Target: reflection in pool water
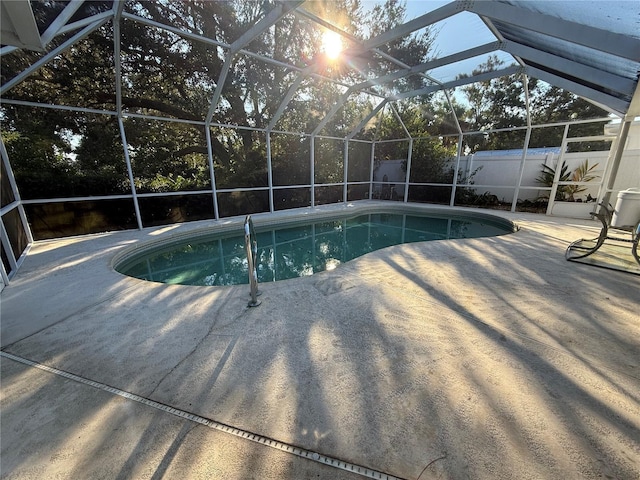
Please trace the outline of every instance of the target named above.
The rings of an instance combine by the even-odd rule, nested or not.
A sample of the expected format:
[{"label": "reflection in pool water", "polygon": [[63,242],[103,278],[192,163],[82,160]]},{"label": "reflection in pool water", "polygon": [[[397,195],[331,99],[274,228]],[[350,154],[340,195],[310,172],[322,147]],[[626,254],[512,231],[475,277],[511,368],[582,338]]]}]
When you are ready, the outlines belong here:
[{"label": "reflection in pool water", "polygon": [[[259,282],[267,282],[311,275],[321,271],[334,269],[341,264],[370,252],[393,245],[424,241],[495,236],[513,232],[508,222],[501,220],[478,219],[468,216],[429,216],[375,213],[266,230],[257,228],[258,256],[257,265]],[[124,274],[146,280],[165,283],[189,285],[231,285],[248,283],[248,271],[243,232],[234,233],[188,240],[147,251],[116,266],[116,270]]]}]

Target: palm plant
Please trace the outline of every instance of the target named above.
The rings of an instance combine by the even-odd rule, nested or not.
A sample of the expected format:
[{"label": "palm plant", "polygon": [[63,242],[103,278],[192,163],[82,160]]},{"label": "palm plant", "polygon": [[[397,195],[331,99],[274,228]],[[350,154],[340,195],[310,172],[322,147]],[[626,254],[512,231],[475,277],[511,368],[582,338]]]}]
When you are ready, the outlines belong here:
[{"label": "palm plant", "polygon": [[[589,160],[585,159],[583,163],[576,168],[573,172],[569,172],[566,162],[563,162],[558,180],[560,182],[571,182],[582,183],[591,181],[599,177],[591,172],[600,164],[597,163],[589,167]],[[575,202],[575,195],[588,189],[583,185],[558,185],[555,198],[556,201],[566,201]],[[556,173],[555,169],[547,165],[542,165],[542,171],[535,181],[547,187],[552,187]]]},{"label": "palm plant", "polygon": [[[600,164],[596,163],[590,167],[588,159],[584,159],[586,160],[574,170],[570,181],[578,183],[591,181],[599,177],[591,172]],[[575,201],[574,195],[583,192],[588,188],[583,185],[566,185],[566,192],[568,196],[568,201]]]},{"label": "palm plant", "polygon": [[[541,173],[535,180],[546,187],[552,188],[556,173],[554,168],[547,165],[543,164]],[[561,169],[559,180],[561,182],[567,181],[571,178],[571,173],[567,171],[568,169],[566,162],[563,162]],[[565,200],[567,185],[558,185],[555,198],[556,201],[560,201]]]}]

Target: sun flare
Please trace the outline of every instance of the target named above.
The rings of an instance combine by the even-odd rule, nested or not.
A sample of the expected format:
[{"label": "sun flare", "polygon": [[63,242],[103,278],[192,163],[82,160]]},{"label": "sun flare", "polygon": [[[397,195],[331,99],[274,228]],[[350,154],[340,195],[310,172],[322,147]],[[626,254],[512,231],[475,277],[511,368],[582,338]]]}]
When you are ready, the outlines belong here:
[{"label": "sun flare", "polygon": [[329,59],[334,60],[338,58],[343,49],[343,45],[341,36],[335,32],[328,30],[323,33],[321,50],[326,54]]}]

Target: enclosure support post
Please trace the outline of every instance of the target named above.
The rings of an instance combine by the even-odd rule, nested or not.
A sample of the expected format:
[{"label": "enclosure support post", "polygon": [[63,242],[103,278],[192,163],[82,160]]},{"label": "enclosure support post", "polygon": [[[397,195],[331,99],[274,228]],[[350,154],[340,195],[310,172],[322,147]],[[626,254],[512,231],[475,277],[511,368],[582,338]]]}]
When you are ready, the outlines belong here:
[{"label": "enclosure support post", "polygon": [[315,181],[314,183],[315,175],[315,136],[311,136],[310,139],[310,187],[311,185],[310,199],[311,207],[315,207]]},{"label": "enclosure support post", "polygon": [[520,166],[518,180],[514,192],[514,194],[510,211],[515,213],[517,205],[517,202],[526,164],[528,148],[532,131],[531,124],[527,128],[524,143]]},{"label": "enclosure support post", "polygon": [[209,165],[210,177],[212,191],[214,212],[214,217],[217,221],[219,218],[219,211],[218,207],[216,185],[215,176],[215,172],[213,158],[213,153],[211,137],[210,126],[205,125],[205,132],[207,144],[208,161]]},{"label": "enclosure support post", "polygon": [[617,174],[620,164],[628,134],[633,118],[629,121],[623,120],[620,132],[616,144],[616,149],[611,168],[608,178],[607,187],[601,202],[603,208],[609,204],[613,188],[615,184]]},{"label": "enclosure support post", "polygon": [[123,144],[124,150],[124,155],[127,168],[127,171],[131,187],[132,196],[134,204],[134,208],[136,216],[139,231],[143,229],[143,224],[141,216],[137,194],[134,179],[130,157],[127,145],[126,135],[122,118],[121,116],[118,116],[118,123],[120,131],[121,139]]},{"label": "enclosure support post", "polygon": [[19,192],[17,185],[4,143],[0,136],[0,150],[1,160],[4,164],[7,177],[16,202],[19,203],[17,207],[23,228],[27,236],[28,243],[33,243],[34,239],[30,227]]},{"label": "enclosure support post", "polygon": [[463,136],[461,133],[459,136],[456,157],[456,162],[453,174],[452,184],[452,188],[450,200],[450,206],[455,206],[455,195],[456,191],[458,174],[459,170],[463,141]]},{"label": "enclosure support post", "polygon": [[271,150],[271,142],[270,137],[271,133],[268,129],[265,133],[266,133],[266,144],[267,166],[268,183],[269,191],[269,210],[272,214],[275,211],[274,206],[273,183],[272,167]]},{"label": "enclosure support post", "polygon": [[370,180],[369,184],[370,186],[369,195],[369,199],[373,198],[374,167],[375,163],[374,161],[375,155],[375,143],[373,140],[371,143],[370,164]]},{"label": "enclosure support post", "polygon": [[4,226],[4,221],[0,221],[0,240],[5,251],[6,256],[12,271],[15,272],[17,269],[17,263],[11,244],[10,244],[6,230]]},{"label": "enclosure support post", "polygon": [[[371,145],[371,152],[370,185],[370,191],[369,198],[371,199],[373,194],[374,188],[374,179],[375,157],[375,148],[376,138],[380,129],[380,128],[384,114],[384,109],[382,114],[380,115],[377,122],[376,130],[375,130]],[[386,109],[387,101],[383,101],[378,107]]]},{"label": "enclosure support post", "polygon": [[[121,71],[122,68],[121,63],[121,39],[120,16],[125,2],[119,1],[114,13],[113,28],[114,52],[115,95],[116,99],[116,113],[119,119],[122,117],[122,78]],[[123,144],[123,149],[127,150],[126,144]]]},{"label": "enclosure support post", "polygon": [[[116,114],[123,148],[123,152],[127,169],[128,176],[130,183],[132,196],[138,229],[142,230],[143,226],[134,179],[128,145],[123,121],[122,106],[121,62],[120,55],[121,32],[119,19],[115,17],[113,26],[114,32],[114,50],[115,78]],[[120,13],[123,6],[120,2],[116,11],[116,16]]]},{"label": "enclosure support post", "polygon": [[349,142],[345,138],[344,143],[343,166],[343,202],[347,204],[348,198],[347,200],[348,188],[348,162],[349,158],[348,151],[348,146]]},{"label": "enclosure support post", "polygon": [[558,189],[558,183],[560,180],[560,178],[565,151],[567,147],[567,140],[569,128],[569,124],[566,124],[564,129],[563,136],[561,144],[561,149],[560,153],[555,169],[555,175],[553,181],[552,187],[549,196],[549,200],[547,208],[546,215],[551,215],[555,201],[555,197]]},{"label": "enclosure support post", "polygon": [[527,75],[523,73],[523,83],[525,96],[525,100],[527,124],[527,128],[523,148],[518,178],[512,201],[511,212],[516,212],[517,201],[525,169],[528,149],[532,130],[530,110],[530,101],[528,79]]},{"label": "enclosure support post", "polygon": [[407,163],[405,175],[405,180],[404,197],[403,201],[408,203],[409,185],[412,160],[413,141],[413,137],[409,141],[409,146],[407,159]]},{"label": "enclosure support post", "polygon": [[6,271],[4,266],[5,265],[0,262],[0,273],[2,280],[3,284],[0,289],[0,291],[6,286],[10,283],[7,272]]}]

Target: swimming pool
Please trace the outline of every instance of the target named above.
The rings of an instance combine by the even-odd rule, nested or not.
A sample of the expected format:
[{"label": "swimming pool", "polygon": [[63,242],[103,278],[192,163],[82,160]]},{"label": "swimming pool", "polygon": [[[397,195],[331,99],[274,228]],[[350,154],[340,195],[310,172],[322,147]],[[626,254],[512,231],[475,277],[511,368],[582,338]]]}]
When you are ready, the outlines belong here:
[{"label": "swimming pool", "polygon": [[[304,276],[335,268],[341,264],[373,251],[397,244],[426,241],[496,236],[514,232],[516,227],[510,221],[491,215],[462,213],[450,211],[425,213],[420,210],[411,213],[386,212],[352,213],[315,219],[311,217],[303,221],[285,221],[266,226],[256,221],[256,234],[258,246],[257,265],[258,281],[264,283]],[[170,238],[166,241],[136,248],[118,256],[114,264],[115,270],[123,274],[145,280],[170,284],[222,286],[248,283],[248,269],[242,224],[236,229],[222,233],[200,233],[174,240]]]}]

